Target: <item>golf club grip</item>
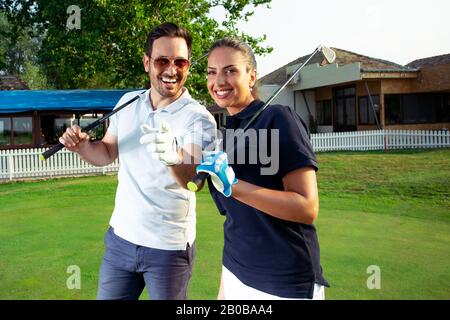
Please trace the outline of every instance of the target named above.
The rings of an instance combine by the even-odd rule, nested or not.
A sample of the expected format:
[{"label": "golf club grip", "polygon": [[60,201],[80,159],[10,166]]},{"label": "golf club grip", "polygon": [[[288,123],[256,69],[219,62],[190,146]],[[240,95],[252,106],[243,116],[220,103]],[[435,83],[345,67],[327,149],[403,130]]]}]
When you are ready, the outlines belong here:
[{"label": "golf club grip", "polygon": [[196,192],[200,191],[203,187],[206,180],[209,175],[208,173],[204,172],[198,172],[190,182],[188,182],[188,189],[191,191]]},{"label": "golf club grip", "polygon": [[65,147],[62,143],[58,143],[58,144],[52,147],[41,154],[40,157],[42,160],[46,160],[47,159]]},{"label": "golf club grip", "polygon": [[[58,144],[52,147],[40,155],[40,159],[42,160],[46,160],[65,147],[62,143],[58,143]],[[84,128],[83,127],[83,131],[87,131],[86,132],[93,129],[94,128],[99,126],[99,125],[107,119],[104,119],[99,119],[104,121],[96,121],[93,123],[92,123]]]}]

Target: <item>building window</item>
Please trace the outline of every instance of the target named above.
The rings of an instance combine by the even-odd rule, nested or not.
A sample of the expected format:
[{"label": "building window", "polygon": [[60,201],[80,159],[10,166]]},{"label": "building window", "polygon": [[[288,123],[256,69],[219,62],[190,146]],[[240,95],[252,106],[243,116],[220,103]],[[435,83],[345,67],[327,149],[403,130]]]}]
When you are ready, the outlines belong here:
[{"label": "building window", "polygon": [[4,117],[0,119],[0,146],[21,145],[31,145],[33,141],[32,136],[32,117]]},{"label": "building window", "polygon": [[[359,100],[359,124],[364,125],[373,124],[377,124],[377,122],[375,118],[375,113],[378,120],[379,118],[379,110],[380,108],[379,97],[380,96],[376,95],[375,96],[371,96],[374,105],[373,109],[368,96],[360,97]],[[374,110],[375,108],[375,112],[374,114]]]},{"label": "building window", "polygon": [[[103,117],[103,114],[94,113],[90,113],[88,114],[84,114],[79,117],[78,122],[77,124],[82,128],[83,128]],[[103,138],[106,132],[107,128],[105,121],[104,123],[89,131],[90,138],[94,140],[98,140]]]},{"label": "building window", "polygon": [[385,120],[387,124],[400,124],[402,119],[401,100],[401,95],[385,95]]},{"label": "building window", "polygon": [[334,129],[336,131],[351,131],[356,129],[356,90],[355,86],[346,87],[334,88],[333,92],[334,106],[333,105]]},{"label": "building window", "polygon": [[217,126],[218,129],[221,129],[225,127],[226,123],[226,117],[224,113],[215,113],[214,116]]},{"label": "building window", "polygon": [[41,145],[56,144],[59,142],[59,137],[65,132],[67,128],[71,126],[72,120],[74,119],[73,114],[60,114],[56,115],[43,115],[40,117],[41,129],[42,134],[41,135]]},{"label": "building window", "polygon": [[[41,145],[51,145],[59,143],[59,137],[61,137],[66,130],[68,128],[75,124],[81,127],[82,129],[88,125],[101,118],[105,114],[101,113],[91,112],[92,113],[60,114],[41,115],[40,119],[41,127]],[[95,128],[89,131],[89,135],[92,140],[98,140],[103,138],[107,130],[108,125],[108,121],[106,121]]]},{"label": "building window", "polygon": [[32,143],[32,117],[20,117],[15,118],[12,118],[13,126],[13,143],[16,145],[31,145]]},{"label": "building window", "polygon": [[387,124],[408,124],[433,123],[450,122],[450,93],[425,93],[423,94],[394,94],[385,96],[386,114],[386,120]]},{"label": "building window", "polygon": [[11,118],[7,117],[5,118],[0,118],[0,146],[8,146],[12,144],[11,125]]},{"label": "building window", "polygon": [[317,125],[321,125],[323,126],[328,125],[332,125],[331,103],[331,100],[325,100],[323,101],[317,101],[316,104],[316,117]]},{"label": "building window", "polygon": [[220,114],[214,114],[214,117],[216,122],[217,128],[220,128],[221,127],[220,122]]},{"label": "building window", "polygon": [[419,121],[419,102],[418,95],[414,94],[410,94],[406,95],[402,95],[402,102],[403,112],[402,117],[402,123],[407,124],[411,124],[418,123]]},{"label": "building window", "polygon": [[343,95],[346,96],[352,96],[356,95],[356,89],[354,86],[352,87],[345,88],[343,89],[344,91]]},{"label": "building window", "polygon": [[54,119],[55,137],[56,140],[59,140],[59,136],[60,138],[65,132],[67,128],[71,127],[72,121],[73,121],[72,118],[67,117],[60,117]]},{"label": "building window", "polygon": [[444,93],[440,94],[436,94],[435,98],[436,108],[436,116],[437,122],[450,122],[450,93]]}]

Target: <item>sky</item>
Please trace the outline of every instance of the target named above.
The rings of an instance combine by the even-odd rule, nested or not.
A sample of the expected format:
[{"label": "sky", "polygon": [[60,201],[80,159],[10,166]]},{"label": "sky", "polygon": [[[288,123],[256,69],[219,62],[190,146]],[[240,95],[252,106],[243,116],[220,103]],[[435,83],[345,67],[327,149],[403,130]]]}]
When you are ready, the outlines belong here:
[{"label": "sky", "polygon": [[[258,76],[261,77],[292,61],[299,57],[310,54],[319,45],[339,48],[375,58],[383,59],[403,65],[417,59],[450,53],[450,0],[298,0],[272,0],[270,8],[258,7],[248,22],[241,21],[238,25],[239,29],[252,36],[260,36],[266,33],[267,39],[262,45],[274,47],[272,53],[262,56],[257,56]],[[211,12],[212,16],[220,20],[223,16],[223,10],[218,9]]]}]

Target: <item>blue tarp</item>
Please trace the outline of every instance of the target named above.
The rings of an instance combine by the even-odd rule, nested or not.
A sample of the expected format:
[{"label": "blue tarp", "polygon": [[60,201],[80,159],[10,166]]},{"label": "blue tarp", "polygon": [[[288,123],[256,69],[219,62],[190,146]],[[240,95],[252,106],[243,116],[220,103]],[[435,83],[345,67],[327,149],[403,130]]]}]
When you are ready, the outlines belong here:
[{"label": "blue tarp", "polygon": [[0,113],[17,113],[29,111],[50,110],[86,111],[95,109],[98,110],[112,110],[122,96],[126,93],[137,89],[126,89],[122,90],[22,90],[0,91]]}]

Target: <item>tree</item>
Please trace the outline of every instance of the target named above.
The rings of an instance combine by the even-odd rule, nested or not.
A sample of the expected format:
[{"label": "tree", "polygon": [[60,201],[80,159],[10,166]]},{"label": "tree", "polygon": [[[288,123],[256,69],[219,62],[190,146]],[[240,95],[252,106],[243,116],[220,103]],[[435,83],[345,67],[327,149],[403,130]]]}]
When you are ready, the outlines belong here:
[{"label": "tree", "polygon": [[[265,48],[259,45],[265,39],[264,35],[260,37],[252,37],[238,30],[235,24],[242,19],[247,20],[253,13],[254,7],[263,5],[268,6],[271,0],[80,0],[76,2],[81,11],[80,28],[69,30],[67,24],[70,15],[66,13],[67,8],[73,4],[72,0],[53,1],[45,0],[3,0],[1,7],[10,21],[17,21],[20,25],[18,29],[30,28],[34,33],[34,37],[42,37],[40,49],[36,52],[37,60],[49,82],[57,88],[130,88],[147,86],[148,78],[143,71],[141,59],[147,34],[151,28],[165,21],[171,21],[186,27],[193,37],[193,59],[204,54],[214,40],[227,35],[239,36],[247,41],[254,49],[257,54],[264,54],[270,52],[272,48]],[[192,67],[187,85],[194,96],[207,99],[205,80],[206,60]],[[222,25],[208,16],[211,8],[222,6],[226,15]]]},{"label": "tree", "polygon": [[37,61],[36,53],[41,48],[42,36],[33,36],[33,28],[28,26],[20,26],[19,28],[17,23],[11,23],[8,19],[3,9],[0,13],[0,72],[8,74],[19,75],[27,84],[32,89],[42,89],[52,87],[47,84],[46,78],[41,69]]},{"label": "tree", "polygon": [[0,13],[0,71],[5,70],[7,65],[7,61],[6,57],[9,43],[6,31],[8,28],[8,23],[6,17],[3,13]]}]

